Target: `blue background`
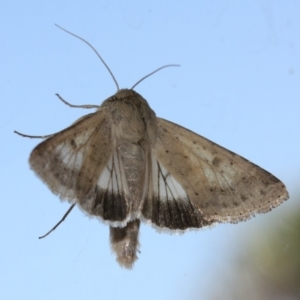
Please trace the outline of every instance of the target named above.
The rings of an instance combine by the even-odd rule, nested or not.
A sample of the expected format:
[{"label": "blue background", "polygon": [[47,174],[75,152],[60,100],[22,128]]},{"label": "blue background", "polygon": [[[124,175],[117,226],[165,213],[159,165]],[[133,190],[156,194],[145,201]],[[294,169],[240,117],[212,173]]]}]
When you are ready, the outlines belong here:
[{"label": "blue background", "polygon": [[[211,292],[223,284],[219,272],[231,272],[231,265],[251,232],[259,231],[262,235],[273,222],[288,225],[288,221],[283,212],[299,208],[296,198],[299,189],[300,161],[299,157],[300,143],[299,133],[300,121],[300,1],[227,1],[62,1],[2,1],[0,5],[1,45],[0,64],[1,99],[0,122],[1,145],[0,168],[1,195],[0,206],[0,299],[208,299]],[[152,228],[143,224],[140,235],[141,252],[133,270],[129,271],[120,268],[110,250],[108,236],[108,227],[97,220],[87,218],[76,208],[56,231],[42,241],[36,238],[46,232],[62,217],[69,205],[58,200],[28,167],[28,156],[39,140],[25,139],[13,134],[13,130],[36,135],[50,134],[62,130],[88,111],[67,107],[56,98],[55,92],[74,104],[99,104],[117,91],[109,74],[88,46],[55,27],[54,22],[87,40],[99,51],[122,87],[129,88],[142,77],[160,66],[176,62],[182,67],[164,69],[138,85],[136,89],[149,103],[157,115],[186,127],[243,156],[274,174],[285,183],[292,198],[276,210],[237,225],[223,224],[211,229],[188,232],[183,235],[170,235],[157,232]]]}]

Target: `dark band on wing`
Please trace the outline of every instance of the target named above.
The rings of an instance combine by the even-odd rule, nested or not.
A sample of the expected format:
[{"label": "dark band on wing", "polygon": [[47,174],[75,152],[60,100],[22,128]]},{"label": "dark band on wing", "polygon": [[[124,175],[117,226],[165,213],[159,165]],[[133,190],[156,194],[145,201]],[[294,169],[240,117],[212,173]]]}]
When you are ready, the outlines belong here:
[{"label": "dark band on wing", "polygon": [[201,214],[192,204],[189,199],[161,199],[157,197],[153,197],[155,198],[146,200],[142,212],[143,216],[154,224],[160,227],[164,228],[168,228],[172,230],[184,230],[188,228],[200,228],[204,226],[209,225],[208,221],[202,218]]},{"label": "dark band on wing", "polygon": [[128,206],[125,198],[123,194],[112,193],[107,190],[96,188],[96,195],[91,213],[96,216],[100,216],[103,220],[114,221],[122,221],[126,219],[128,212]]}]

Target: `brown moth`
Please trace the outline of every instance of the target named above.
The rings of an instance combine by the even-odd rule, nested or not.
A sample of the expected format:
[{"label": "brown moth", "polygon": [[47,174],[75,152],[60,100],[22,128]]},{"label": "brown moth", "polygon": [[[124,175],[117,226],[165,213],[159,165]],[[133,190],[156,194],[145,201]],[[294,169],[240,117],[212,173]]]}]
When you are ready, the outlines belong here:
[{"label": "brown moth", "polygon": [[[122,267],[131,268],[136,260],[139,243],[138,236],[141,221],[148,223],[159,229],[167,229],[173,231],[183,231],[190,228],[199,228],[217,223],[229,222],[234,223],[248,219],[256,213],[264,213],[279,205],[288,198],[288,193],[283,183],[273,175],[240,156],[185,128],[156,116],[146,100],[132,89],[120,89],[100,105],[95,112],[82,117],[69,127],[50,136],[33,150],[30,156],[30,166],[34,171],[61,200],[66,200],[73,204],[70,210],[77,204],[88,215],[97,217],[110,226],[110,240],[112,249],[117,256],[117,260]],[[88,108],[94,106],[82,106]]]}]

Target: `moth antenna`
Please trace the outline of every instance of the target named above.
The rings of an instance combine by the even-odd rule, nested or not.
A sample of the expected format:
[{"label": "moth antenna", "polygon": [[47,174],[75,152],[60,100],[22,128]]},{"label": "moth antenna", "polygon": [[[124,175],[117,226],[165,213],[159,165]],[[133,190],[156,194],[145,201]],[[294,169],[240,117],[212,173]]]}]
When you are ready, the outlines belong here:
[{"label": "moth antenna", "polygon": [[155,70],[147,75],[143,77],[136,83],[132,86],[131,90],[132,90],[140,83],[145,79],[157,72],[164,68],[171,67],[180,67],[180,65],[176,64],[168,64],[170,65],[165,65]]},{"label": "moth antenna", "polygon": [[15,133],[23,137],[30,138],[38,138],[45,139],[53,136],[54,134],[47,135],[41,136],[29,135],[21,133],[15,130],[14,129],[14,133]]},{"label": "moth antenna", "polygon": [[56,26],[62,30],[75,37],[79,39],[88,45],[96,54],[102,62],[110,74],[116,86],[118,91],[119,91],[119,86],[117,81],[112,72],[108,66],[97,51],[91,44],[82,38],[71,32],[67,30],[56,24],[54,25]]},{"label": "moth antenna", "polygon": [[48,232],[44,235],[39,237],[39,239],[45,238],[47,236],[57,228],[65,219],[72,210],[76,204],[72,204],[68,210],[64,215],[62,219]]}]

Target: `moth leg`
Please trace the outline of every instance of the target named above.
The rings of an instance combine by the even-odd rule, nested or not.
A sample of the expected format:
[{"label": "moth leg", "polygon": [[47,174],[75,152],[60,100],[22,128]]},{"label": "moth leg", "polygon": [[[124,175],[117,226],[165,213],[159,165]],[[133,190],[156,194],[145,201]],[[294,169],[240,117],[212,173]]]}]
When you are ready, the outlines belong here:
[{"label": "moth leg", "polygon": [[62,102],[70,107],[75,108],[83,108],[88,109],[95,108],[99,108],[99,106],[97,105],[75,105],[71,104],[65,100],[57,93],[56,95]]},{"label": "moth leg", "polygon": [[21,133],[15,130],[14,133],[15,133],[23,137],[32,138],[37,138],[46,139],[51,137],[56,134],[45,135],[41,136],[29,135]]},{"label": "moth leg", "polygon": [[116,227],[110,227],[110,239],[112,250],[116,253],[118,263],[123,267],[128,268],[126,269],[131,269],[134,263],[137,259],[137,253],[139,244],[138,239],[139,228],[140,224],[140,220],[136,219],[127,223],[125,227],[120,228],[120,227],[114,228]]},{"label": "moth leg", "polygon": [[68,210],[64,215],[62,218],[52,229],[42,236],[39,237],[39,239],[45,238],[47,236],[57,228],[66,218],[75,206],[77,204],[72,204]]}]

